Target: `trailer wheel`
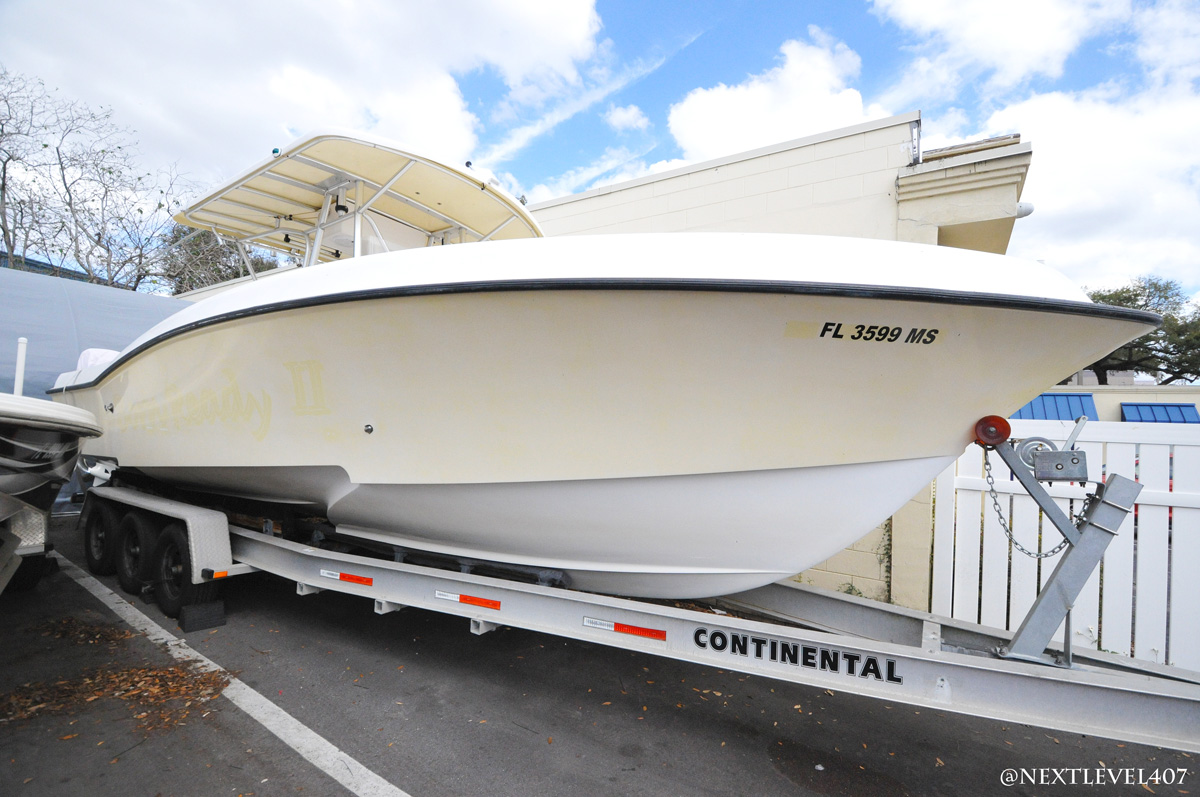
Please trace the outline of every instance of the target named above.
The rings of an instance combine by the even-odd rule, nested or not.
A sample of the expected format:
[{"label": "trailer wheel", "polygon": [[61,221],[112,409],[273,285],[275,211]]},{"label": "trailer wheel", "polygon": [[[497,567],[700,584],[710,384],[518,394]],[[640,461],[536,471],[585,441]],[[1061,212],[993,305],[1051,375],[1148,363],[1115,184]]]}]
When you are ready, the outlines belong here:
[{"label": "trailer wheel", "polygon": [[156,601],[165,615],[176,619],[184,606],[207,602],[216,599],[217,584],[210,582],[195,585],[192,581],[191,557],[186,532],[181,524],[170,524],[162,533],[156,543],[151,559]]},{"label": "trailer wheel", "polygon": [[93,575],[112,575],[115,571],[115,548],[116,530],[114,512],[106,505],[97,501],[90,509],[83,528],[83,538],[87,568]]},{"label": "trailer wheel", "polygon": [[150,555],[154,547],[154,532],[147,521],[134,512],[126,515],[118,527],[115,541],[114,552],[115,568],[119,584],[124,591],[132,595],[140,594],[144,586],[151,578]]}]

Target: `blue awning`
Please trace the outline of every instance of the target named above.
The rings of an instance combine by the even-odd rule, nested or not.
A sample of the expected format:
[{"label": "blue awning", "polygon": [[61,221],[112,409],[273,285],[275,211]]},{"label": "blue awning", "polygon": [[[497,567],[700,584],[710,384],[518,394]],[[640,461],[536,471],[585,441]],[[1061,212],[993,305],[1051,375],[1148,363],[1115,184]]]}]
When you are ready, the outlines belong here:
[{"label": "blue awning", "polygon": [[1180,423],[1200,423],[1200,416],[1194,403],[1121,403],[1122,421],[1131,422]]},{"label": "blue awning", "polygon": [[1073,421],[1082,416],[1086,416],[1090,421],[1098,421],[1098,416],[1092,393],[1043,393],[1025,405],[1012,415],[1011,419],[1034,420],[1060,420]]}]

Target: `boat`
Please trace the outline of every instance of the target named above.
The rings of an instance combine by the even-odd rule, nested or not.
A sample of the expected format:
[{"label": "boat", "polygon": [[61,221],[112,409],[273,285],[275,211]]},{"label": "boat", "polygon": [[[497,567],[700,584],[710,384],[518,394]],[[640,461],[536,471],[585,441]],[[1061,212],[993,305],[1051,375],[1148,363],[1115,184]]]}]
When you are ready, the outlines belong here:
[{"label": "boat", "polygon": [[47,400],[19,395],[0,394],[0,523],[28,507],[42,513],[50,510],[61,486],[69,480],[79,455],[81,439],[98,436],[102,432],[93,415],[88,411]]},{"label": "boat", "polygon": [[689,233],[544,237],[525,207],[485,176],[415,155],[393,144],[334,131],[302,138],[188,208],[176,220],[233,242],[274,248],[301,265],[247,276],[161,322],[106,362],[60,376],[53,398],[94,412],[105,432],[86,451],[157,483],[198,493],[243,498],[326,518],[338,534],[416,562],[425,556],[501,572],[527,572],[574,589],[638,597],[689,598],[733,593],[783,579],[819,563],[871,531],[963,453],[978,418],[1011,413],[1041,391],[1160,323],[1151,313],[1096,305],[1064,276],[1039,263],[972,251],[885,241],[781,234]]}]

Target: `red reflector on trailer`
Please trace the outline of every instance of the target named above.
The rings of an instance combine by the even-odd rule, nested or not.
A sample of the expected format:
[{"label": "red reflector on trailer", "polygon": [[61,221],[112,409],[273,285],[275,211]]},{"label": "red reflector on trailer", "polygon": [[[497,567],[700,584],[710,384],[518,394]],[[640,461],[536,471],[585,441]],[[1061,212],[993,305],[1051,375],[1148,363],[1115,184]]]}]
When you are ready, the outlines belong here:
[{"label": "red reflector on trailer", "polygon": [[455,602],[496,610],[501,609],[501,601],[489,599],[468,595],[435,590],[435,598]]},{"label": "red reflector on trailer", "polygon": [[666,637],[666,631],[664,630],[641,627],[619,623],[615,623],[614,628],[615,632],[665,641]]},{"label": "red reflector on trailer", "polygon": [[661,629],[654,629],[592,618],[584,616],[583,621],[584,626],[662,641],[666,641],[666,631]]},{"label": "red reflector on trailer", "polygon": [[212,578],[217,579],[224,578],[228,576],[228,571],[218,571],[213,573]]},{"label": "red reflector on trailer", "polygon": [[323,577],[342,581],[369,586],[373,586],[373,578],[335,571],[330,571],[322,569],[319,574]]}]

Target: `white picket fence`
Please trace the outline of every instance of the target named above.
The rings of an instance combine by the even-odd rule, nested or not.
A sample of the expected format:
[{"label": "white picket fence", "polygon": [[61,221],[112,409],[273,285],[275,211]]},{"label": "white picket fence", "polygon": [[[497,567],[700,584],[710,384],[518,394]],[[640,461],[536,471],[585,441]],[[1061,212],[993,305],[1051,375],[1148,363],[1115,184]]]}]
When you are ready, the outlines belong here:
[{"label": "white picket fence", "polygon": [[[1200,671],[1200,427],[1190,425],[1089,422],[1076,445],[1087,453],[1090,480],[1112,472],[1135,479],[1143,485],[1135,515],[1128,516],[1106,553],[1099,572],[1091,578],[1072,611],[1073,643]],[[1062,554],[1038,561],[1015,549],[1004,534],[987,490],[981,447],[973,446],[935,482],[933,578],[931,600],[934,613],[1015,631]],[[996,454],[990,456],[1000,505],[1018,543],[1035,552],[1053,549],[1062,539]],[[1012,421],[1014,438],[1044,437],[1061,446],[1074,424],[1056,421]],[[1048,491],[1066,512],[1080,512],[1085,490],[1073,484],[1049,486]],[[1055,639],[1062,641],[1061,626]]]}]

